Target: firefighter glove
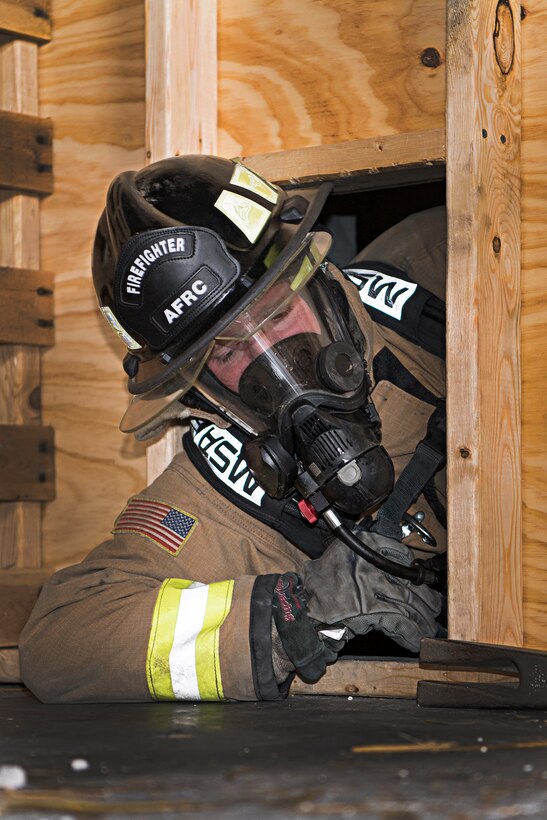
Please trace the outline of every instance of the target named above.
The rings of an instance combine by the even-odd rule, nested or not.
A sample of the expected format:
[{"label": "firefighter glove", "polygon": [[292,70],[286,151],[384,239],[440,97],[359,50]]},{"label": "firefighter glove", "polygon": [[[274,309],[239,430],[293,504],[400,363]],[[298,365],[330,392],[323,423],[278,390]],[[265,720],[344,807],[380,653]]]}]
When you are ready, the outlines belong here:
[{"label": "firefighter glove", "polygon": [[[415,653],[419,651],[421,637],[435,637],[438,629],[436,619],[442,608],[442,595],[425,585],[415,586],[410,581],[385,573],[357,555],[339,539],[330,545],[322,556],[305,564],[302,575],[309,614],[317,623],[320,631],[327,625],[345,626],[349,632],[348,637],[367,634],[372,629],[381,631],[400,645]],[[409,566],[413,563],[413,554],[404,544],[376,533],[363,532],[358,535],[367,545],[388,559]]]},{"label": "firefighter glove", "polygon": [[313,682],[319,679],[326,670],[326,665],[336,660],[338,651],[344,644],[343,640],[338,641],[328,637],[319,635],[314,622],[310,619],[307,608],[306,599],[300,576],[292,572],[287,572],[278,577],[272,600],[273,626],[272,639],[273,661],[274,671],[279,683],[295,670],[306,681]]}]

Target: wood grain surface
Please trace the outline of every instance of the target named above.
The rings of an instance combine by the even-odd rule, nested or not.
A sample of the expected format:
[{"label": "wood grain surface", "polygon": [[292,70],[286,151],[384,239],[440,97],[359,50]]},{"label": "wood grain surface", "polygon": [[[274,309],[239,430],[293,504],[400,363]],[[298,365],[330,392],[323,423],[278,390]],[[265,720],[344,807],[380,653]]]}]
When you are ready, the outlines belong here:
[{"label": "wood grain surface", "polygon": [[[444,128],[429,131],[390,135],[326,145],[242,157],[243,161],[266,177],[280,184],[293,185],[313,185],[325,180],[332,181],[334,192],[345,192],[349,189],[363,189],[377,187],[388,187],[392,185],[403,184],[410,169],[416,172],[416,178],[426,179],[429,169],[438,169],[437,178],[444,178],[446,155]],[[393,172],[389,182],[385,182],[388,172]]]},{"label": "wood grain surface", "polygon": [[10,425],[0,424],[0,502],[13,501],[51,501],[55,495],[54,476],[54,432],[52,428],[35,425]]},{"label": "wood grain surface", "polygon": [[[217,154],[217,0],[201,3],[197,0],[181,3],[176,0],[145,0],[146,22],[146,108],[145,125],[147,162],[153,162],[175,155],[207,153]],[[156,478],[182,448],[182,433],[179,425],[171,425],[159,440],[147,446],[147,483]]]},{"label": "wood grain surface", "polygon": [[308,684],[296,677],[291,686],[290,695],[344,695],[348,697],[376,697],[415,698],[418,681],[423,680],[442,682],[495,682],[508,679],[504,676],[485,673],[452,670],[447,667],[439,668],[423,667],[416,661],[388,659],[384,660],[362,659],[342,659],[335,664],[328,666],[325,674],[316,684]]},{"label": "wood grain surface", "polygon": [[19,653],[17,648],[0,648],[0,683],[20,683],[21,681],[19,658]]},{"label": "wood grain surface", "polygon": [[[3,388],[0,392],[0,424],[27,424],[40,423],[41,362],[38,349],[13,345],[0,345],[0,378]],[[33,269],[40,268],[40,229],[39,202],[36,196],[21,194],[4,189],[0,194],[0,266]],[[34,117],[38,116],[38,46],[32,43],[0,36],[0,109]],[[41,566],[41,511],[39,502],[12,503],[6,502],[0,506],[0,568]]]},{"label": "wood grain surface", "polygon": [[[520,393],[520,152],[521,87],[520,72],[520,6],[515,1],[500,3],[494,0],[456,0],[448,5],[447,54],[447,184],[448,242],[447,325],[449,531],[449,634],[452,638],[520,646],[523,640],[521,546]],[[499,55],[511,52],[510,62]]]},{"label": "wood grain surface", "polygon": [[17,268],[0,267],[0,343],[21,344],[48,346],[54,344],[53,304],[53,274],[49,272],[28,270]]},{"label": "wood grain surface", "polygon": [[105,0],[53,0],[52,9],[56,36],[40,50],[40,114],[55,122],[55,193],[42,204],[42,258],[44,268],[56,271],[56,345],[44,355],[43,421],[56,429],[57,498],[44,511],[44,562],[51,568],[76,562],[109,534],[114,519],[129,497],[145,485],[145,448],[119,432],[118,425],[128,402],[121,362],[126,349],[106,325],[99,312],[91,278],[91,251],[98,218],[104,205],[107,188],[117,172],[141,168],[144,163],[144,6],[142,0],[120,0],[114,4]]},{"label": "wood grain surface", "polygon": [[0,31],[40,42],[47,42],[51,37],[51,0],[0,0]]},{"label": "wood grain surface", "polygon": [[48,194],[53,190],[52,139],[53,126],[51,122],[40,118],[11,112],[0,111],[0,143],[3,147],[0,153],[0,187],[29,193]]},{"label": "wood grain surface", "polygon": [[219,0],[219,152],[225,156],[262,153],[398,133],[444,127],[445,0],[399,0],[389,3],[378,0],[276,0]]},{"label": "wood grain surface", "polygon": [[543,0],[531,0],[524,4],[526,12],[521,23],[523,90],[521,173],[522,177],[522,232],[521,236],[522,308],[521,321],[523,532],[524,606],[525,645],[547,650],[547,420],[545,408],[547,377],[547,228],[547,132],[545,125],[547,114],[547,52],[544,45],[547,28],[547,8]]},{"label": "wood grain surface", "polygon": [[41,588],[41,584],[24,582],[18,584],[4,583],[0,578],[0,647],[5,647],[17,646],[20,633],[29,617],[33,607],[38,597]]}]

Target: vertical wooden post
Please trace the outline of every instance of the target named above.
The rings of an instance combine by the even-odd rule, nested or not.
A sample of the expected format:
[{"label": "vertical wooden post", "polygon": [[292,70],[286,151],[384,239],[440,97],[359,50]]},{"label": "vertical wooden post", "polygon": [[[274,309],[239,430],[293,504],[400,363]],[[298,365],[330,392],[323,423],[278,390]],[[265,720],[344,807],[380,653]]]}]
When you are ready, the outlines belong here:
[{"label": "vertical wooden post", "polygon": [[520,43],[520,4],[514,0],[451,0],[447,4],[447,109],[448,311],[447,352],[448,390],[449,573],[449,634],[451,638],[522,645],[520,401],[520,130],[521,108]]},{"label": "vertical wooden post", "polygon": [[[146,26],[146,155],[150,163],[171,156],[192,153],[217,153],[217,0],[145,0]],[[169,429],[160,441],[147,448],[147,477],[150,482],[166,467],[180,447],[180,431],[176,427]]]},{"label": "vertical wooden post", "polygon": [[[24,424],[40,422],[40,353],[38,347],[2,345],[0,349],[0,424]],[[14,191],[0,191],[0,266],[39,269],[39,202],[36,196],[18,194]],[[2,36],[0,40],[0,109],[31,115],[38,115],[37,44],[30,42],[10,39]],[[15,567],[38,567],[41,563],[40,518],[40,502],[5,502],[0,504],[0,568]]]}]

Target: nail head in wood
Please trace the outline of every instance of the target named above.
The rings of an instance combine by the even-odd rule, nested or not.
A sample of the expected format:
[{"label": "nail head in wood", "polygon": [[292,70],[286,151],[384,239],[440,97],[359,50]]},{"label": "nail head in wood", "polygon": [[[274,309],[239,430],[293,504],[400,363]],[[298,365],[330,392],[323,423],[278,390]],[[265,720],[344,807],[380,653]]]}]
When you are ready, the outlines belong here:
[{"label": "nail head in wood", "polygon": [[436,48],[432,47],[427,47],[421,54],[421,61],[424,66],[430,68],[436,68],[440,65],[442,61],[441,56],[439,52]]}]

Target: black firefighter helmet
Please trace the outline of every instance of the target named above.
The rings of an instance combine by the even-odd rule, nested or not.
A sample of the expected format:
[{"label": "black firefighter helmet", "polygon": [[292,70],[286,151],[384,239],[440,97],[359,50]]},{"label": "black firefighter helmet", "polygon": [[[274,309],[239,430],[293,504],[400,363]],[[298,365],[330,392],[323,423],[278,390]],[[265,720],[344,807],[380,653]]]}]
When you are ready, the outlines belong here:
[{"label": "black firefighter helmet", "polygon": [[130,394],[143,397],[151,394],[180,392],[181,384],[187,389],[205,348],[237,315],[298,259],[308,256],[315,268],[322,262],[328,248],[318,250],[310,232],[332,187],[327,183],[313,190],[299,190],[291,194],[267,181],[239,161],[210,156],[192,155],[169,158],[150,165],[138,172],[126,171],[115,178],[108,191],[106,205],[98,224],[93,253],[93,278],[101,312],[129,349],[124,361]]}]

